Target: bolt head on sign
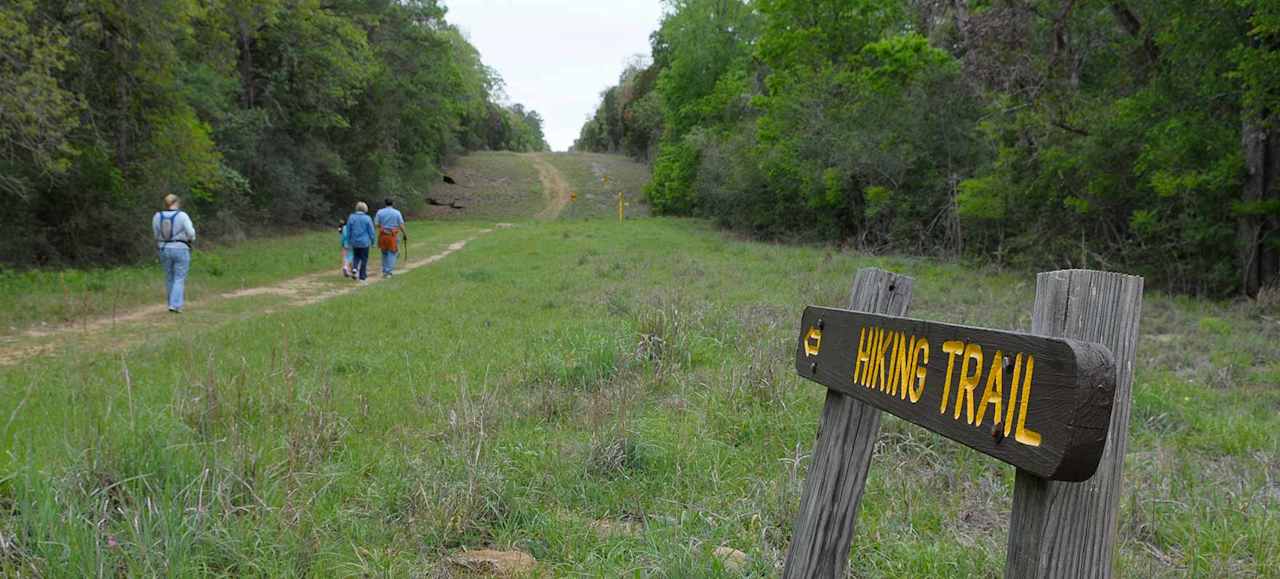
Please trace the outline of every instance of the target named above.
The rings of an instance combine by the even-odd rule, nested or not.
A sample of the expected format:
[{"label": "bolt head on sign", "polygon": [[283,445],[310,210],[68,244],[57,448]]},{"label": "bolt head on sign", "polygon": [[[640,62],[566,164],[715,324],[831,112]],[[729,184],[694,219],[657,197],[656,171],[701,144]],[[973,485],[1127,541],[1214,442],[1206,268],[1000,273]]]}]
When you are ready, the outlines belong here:
[{"label": "bolt head on sign", "polygon": [[1112,353],[1102,344],[812,306],[805,309],[795,356],[798,374],[1041,477],[1054,480],[1081,481],[1093,476],[1106,443],[1116,379]]}]

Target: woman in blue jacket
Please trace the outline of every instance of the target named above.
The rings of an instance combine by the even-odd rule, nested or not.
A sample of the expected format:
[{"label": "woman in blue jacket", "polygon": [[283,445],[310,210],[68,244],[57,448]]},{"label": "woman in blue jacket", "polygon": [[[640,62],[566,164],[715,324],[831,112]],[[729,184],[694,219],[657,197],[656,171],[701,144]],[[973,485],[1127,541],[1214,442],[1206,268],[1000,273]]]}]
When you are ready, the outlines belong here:
[{"label": "woman in blue jacket", "polygon": [[367,283],[367,267],[369,256],[369,250],[375,239],[375,232],[372,219],[367,215],[368,208],[366,203],[358,202],[355,207],[355,212],[349,216],[347,223],[347,232],[352,254],[353,279],[357,279],[363,283]]}]

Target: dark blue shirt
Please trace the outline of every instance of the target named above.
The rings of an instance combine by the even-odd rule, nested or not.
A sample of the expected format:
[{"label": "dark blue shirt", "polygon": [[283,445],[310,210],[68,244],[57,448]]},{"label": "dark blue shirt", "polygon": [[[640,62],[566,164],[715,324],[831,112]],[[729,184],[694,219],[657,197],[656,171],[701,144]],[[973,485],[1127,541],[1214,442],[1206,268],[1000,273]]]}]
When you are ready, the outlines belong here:
[{"label": "dark blue shirt", "polygon": [[365,212],[357,212],[350,215],[347,222],[348,228],[348,233],[350,246],[354,248],[368,248],[372,246],[375,238],[375,232],[372,219]]}]

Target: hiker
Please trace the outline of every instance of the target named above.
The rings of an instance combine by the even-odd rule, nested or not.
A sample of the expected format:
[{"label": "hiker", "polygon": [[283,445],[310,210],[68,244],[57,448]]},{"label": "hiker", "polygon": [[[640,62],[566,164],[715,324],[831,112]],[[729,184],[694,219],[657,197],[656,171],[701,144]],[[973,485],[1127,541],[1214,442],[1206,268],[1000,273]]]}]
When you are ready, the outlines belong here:
[{"label": "hiker", "polygon": [[385,201],[385,207],[379,210],[376,215],[374,221],[378,229],[378,245],[382,253],[382,274],[384,278],[392,276],[399,250],[399,238],[402,233],[407,241],[407,234],[404,229],[405,221],[400,211],[394,208],[392,199],[388,197]]},{"label": "hiker", "polygon": [[355,207],[355,212],[350,215],[347,222],[347,233],[352,255],[352,279],[367,284],[367,266],[369,258],[369,250],[374,242],[374,227],[372,219],[367,215],[368,207],[365,202],[358,202]]},{"label": "hiker", "polygon": [[343,276],[348,278],[352,276],[352,263],[351,248],[349,240],[347,221],[339,221],[338,226],[338,231],[340,238],[340,243],[342,254],[342,263],[341,272]]},{"label": "hiker", "polygon": [[181,313],[184,306],[185,281],[189,271],[191,258],[191,244],[196,238],[194,226],[189,216],[179,208],[181,204],[179,197],[173,194],[167,194],[164,199],[164,209],[153,216],[153,230],[161,263],[165,272],[168,311],[172,313]]}]

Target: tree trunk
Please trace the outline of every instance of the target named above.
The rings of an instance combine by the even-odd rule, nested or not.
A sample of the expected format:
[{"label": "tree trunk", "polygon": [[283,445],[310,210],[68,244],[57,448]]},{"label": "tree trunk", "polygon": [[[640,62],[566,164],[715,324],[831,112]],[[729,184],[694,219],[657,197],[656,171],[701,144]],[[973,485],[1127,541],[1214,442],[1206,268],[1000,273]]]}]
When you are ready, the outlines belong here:
[{"label": "tree trunk", "polygon": [[[1280,235],[1280,216],[1249,211],[1239,216],[1238,227],[1242,280],[1242,288],[1247,295],[1255,297],[1261,288],[1280,281],[1280,252],[1277,248],[1275,237]],[[1256,206],[1269,201],[1280,200],[1280,183],[1277,178],[1280,173],[1280,135],[1276,134],[1276,130],[1267,128],[1266,123],[1246,118],[1242,132],[1242,137],[1247,173],[1242,199],[1246,206]]]}]

